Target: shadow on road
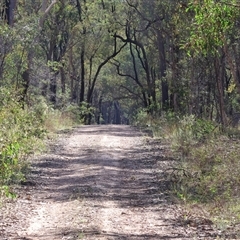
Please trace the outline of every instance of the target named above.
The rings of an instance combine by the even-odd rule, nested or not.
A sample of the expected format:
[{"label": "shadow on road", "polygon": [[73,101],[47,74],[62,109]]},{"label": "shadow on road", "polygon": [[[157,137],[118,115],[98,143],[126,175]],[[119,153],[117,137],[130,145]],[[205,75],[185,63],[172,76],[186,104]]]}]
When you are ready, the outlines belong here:
[{"label": "shadow on road", "polygon": [[[164,171],[172,160],[165,157],[164,150],[161,146],[161,142],[153,140],[149,143],[138,142],[137,144],[128,146],[128,139],[141,137],[142,133],[126,126],[84,126],[75,130],[74,133],[83,136],[82,140],[86,141],[86,145],[76,144],[70,148],[63,145],[59,146],[49,155],[47,155],[33,165],[33,178],[36,179],[36,174],[38,177],[37,184],[43,196],[49,200],[56,202],[66,202],[70,200],[77,199],[89,201],[97,201],[101,203],[111,201],[120,208],[129,209],[144,209],[159,206],[155,210],[159,209],[163,205],[171,205],[172,203],[168,195],[169,184]],[[84,236],[89,236],[98,235],[105,239],[188,239],[188,235],[164,235],[156,234],[130,235],[115,233],[105,233],[95,229],[82,229]],[[96,143],[87,144],[88,138],[96,139]],[[114,144],[111,140],[117,138],[118,143]],[[99,145],[102,137],[106,143]],[[173,225],[175,224],[166,220],[166,224]],[[78,229],[75,234],[80,234]],[[99,204],[95,206],[99,209]]]}]

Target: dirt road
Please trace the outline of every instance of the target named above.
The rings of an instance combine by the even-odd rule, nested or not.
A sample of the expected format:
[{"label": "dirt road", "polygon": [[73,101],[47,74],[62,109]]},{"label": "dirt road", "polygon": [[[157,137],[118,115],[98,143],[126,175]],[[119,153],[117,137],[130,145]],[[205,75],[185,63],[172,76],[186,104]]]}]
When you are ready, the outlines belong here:
[{"label": "dirt road", "polygon": [[192,239],[196,236],[200,239],[207,239],[207,236],[200,236],[198,231],[179,223],[180,214],[177,206],[171,203],[167,190],[168,183],[164,174],[164,170],[169,167],[171,161],[164,156],[164,147],[160,142],[152,141],[130,126],[110,126],[85,126],[77,128],[67,137],[62,138],[52,146],[51,152],[35,159],[33,163],[32,172],[29,179],[22,187],[20,196],[15,201],[6,203],[0,215],[0,239],[50,240],[101,239],[113,240],[118,239]]}]

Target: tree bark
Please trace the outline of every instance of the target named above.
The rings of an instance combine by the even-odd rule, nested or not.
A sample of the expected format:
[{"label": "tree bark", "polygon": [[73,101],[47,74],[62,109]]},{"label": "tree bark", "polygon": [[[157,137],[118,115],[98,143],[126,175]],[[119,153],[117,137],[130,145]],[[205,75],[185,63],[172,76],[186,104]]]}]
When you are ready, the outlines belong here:
[{"label": "tree bark", "polygon": [[63,67],[60,67],[61,82],[61,86],[62,94],[65,94],[66,92],[66,79],[65,72]]},{"label": "tree bark", "polygon": [[80,103],[84,101],[85,87],[85,52],[84,47],[81,51],[81,58],[80,56],[81,60],[81,80],[80,85],[81,83],[80,90]]},{"label": "tree bark", "polygon": [[17,1],[18,0],[5,0],[5,4],[4,17],[7,22],[8,25],[12,27],[13,27],[14,23],[14,11],[16,7]]},{"label": "tree bark", "polygon": [[52,8],[57,2],[57,0],[52,0],[51,4],[47,7],[48,1],[49,0],[42,0],[41,13],[42,14],[39,20],[39,26],[41,30],[43,27],[44,22],[48,14]]},{"label": "tree bark", "polygon": [[159,67],[161,83],[162,93],[162,109],[164,110],[168,110],[169,106],[169,92],[168,94],[169,89],[168,84],[165,78],[166,76],[166,59],[165,52],[164,39],[162,34],[160,30],[157,30],[157,40],[158,44],[159,60]]},{"label": "tree bark", "polygon": [[225,127],[226,127],[227,123],[227,118],[225,110],[224,95],[224,88],[223,84],[224,80],[224,69],[223,71],[224,66],[223,65],[224,57],[216,57],[215,60],[214,64],[215,68],[216,79],[218,92],[219,98],[219,109],[221,121],[222,126]]},{"label": "tree bark", "polygon": [[237,88],[238,93],[240,93],[240,71],[239,67],[238,67],[240,63],[236,60],[238,60],[236,56],[235,55],[231,55],[229,52],[229,51],[226,41],[224,44],[224,52],[226,56],[231,72],[235,83]]}]

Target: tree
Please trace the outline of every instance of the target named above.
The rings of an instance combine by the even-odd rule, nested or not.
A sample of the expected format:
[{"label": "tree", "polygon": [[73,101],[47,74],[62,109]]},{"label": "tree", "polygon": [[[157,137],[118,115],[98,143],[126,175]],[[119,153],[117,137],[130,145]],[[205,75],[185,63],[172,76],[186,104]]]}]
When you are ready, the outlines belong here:
[{"label": "tree", "polygon": [[[88,106],[92,106],[95,88],[100,73],[105,65],[112,59],[119,54],[126,44],[122,44],[116,37],[116,29],[112,28],[110,23],[114,15],[113,11],[114,3],[100,2],[83,1],[82,3],[78,2],[77,6],[79,17],[79,21],[74,28],[72,34],[71,45],[69,54],[70,66],[71,71],[70,75],[72,79],[76,84],[71,83],[73,87],[75,84],[75,91],[72,91],[73,94],[79,93],[78,101],[80,105],[84,102],[86,102]],[[87,123],[91,123],[91,118],[89,114],[85,118]],[[98,16],[93,16],[97,9],[98,11]],[[76,90],[80,87],[80,91]],[[72,99],[76,99],[75,95]]]},{"label": "tree", "polygon": [[3,19],[5,19],[8,25],[12,27],[13,27],[14,21],[14,12],[16,7],[17,1],[18,0],[5,0],[5,5],[4,3],[2,13]]},{"label": "tree", "polygon": [[225,69],[227,69],[227,64],[225,56],[228,56],[228,62],[234,78],[238,91],[240,86],[233,63],[230,56],[228,52],[227,42],[232,33],[235,26],[235,23],[239,16],[239,12],[235,5],[235,1],[229,2],[208,0],[203,3],[200,1],[194,1],[190,3],[187,10],[193,17],[193,23],[190,28],[191,35],[190,36],[190,40],[186,45],[189,50],[189,54],[199,54],[205,56],[211,56],[214,60],[215,76],[218,93],[219,103],[219,112],[222,124],[226,127],[227,121],[226,115],[225,96],[225,82],[224,84]]}]

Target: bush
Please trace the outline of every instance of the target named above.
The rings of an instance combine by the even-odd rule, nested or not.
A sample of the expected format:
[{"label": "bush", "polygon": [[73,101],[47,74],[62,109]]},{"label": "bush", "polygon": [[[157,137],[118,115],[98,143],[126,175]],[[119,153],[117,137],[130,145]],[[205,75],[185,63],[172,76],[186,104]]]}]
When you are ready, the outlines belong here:
[{"label": "bush", "polygon": [[7,185],[13,182],[20,181],[24,179],[24,175],[22,171],[26,164],[26,157],[37,149],[39,145],[37,144],[38,140],[43,138],[45,135],[45,131],[42,125],[42,120],[38,118],[35,112],[28,109],[23,109],[22,104],[18,102],[17,96],[10,92],[5,89],[1,88],[0,91],[0,126],[1,130],[0,135],[0,183],[1,189],[5,189],[4,192],[8,191],[7,190]]},{"label": "bush", "polygon": [[190,116],[185,116],[181,118],[178,118],[175,129],[170,136],[170,137],[172,144],[173,149],[177,151],[180,151],[183,157],[187,156],[192,148],[195,146],[200,144],[209,139],[211,139],[212,136],[216,135],[216,131],[217,127],[213,122],[202,119],[198,119],[193,115],[188,115]]},{"label": "bush", "polygon": [[206,210],[215,223],[221,222],[222,225],[240,224],[240,193],[239,189],[240,183],[240,152],[239,148],[240,140],[237,140],[236,133],[234,139],[228,138],[226,134],[220,131],[218,125],[210,121],[202,119],[198,119],[191,114],[190,116],[178,117],[163,118],[158,120],[158,124],[156,124],[164,137],[168,141],[171,146],[173,156],[177,161],[172,168],[168,170],[172,193],[179,199],[188,205],[197,205]]},{"label": "bush", "polygon": [[219,136],[214,139],[206,141],[200,145],[192,146],[189,150],[188,154],[179,162],[174,175],[172,189],[175,194],[181,199],[188,203],[195,203],[204,204],[207,208],[209,213],[214,217],[219,216],[214,220],[218,221],[220,218],[228,220],[230,224],[232,220],[240,222],[239,208],[240,204],[239,200],[240,194],[239,190],[240,182],[240,158],[239,141],[233,141],[224,136]]}]

